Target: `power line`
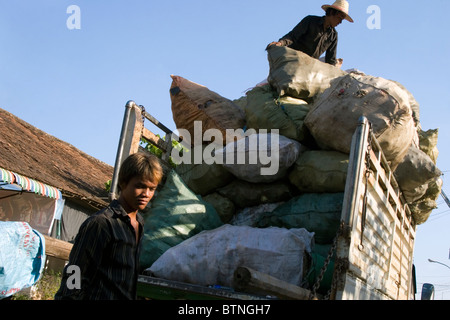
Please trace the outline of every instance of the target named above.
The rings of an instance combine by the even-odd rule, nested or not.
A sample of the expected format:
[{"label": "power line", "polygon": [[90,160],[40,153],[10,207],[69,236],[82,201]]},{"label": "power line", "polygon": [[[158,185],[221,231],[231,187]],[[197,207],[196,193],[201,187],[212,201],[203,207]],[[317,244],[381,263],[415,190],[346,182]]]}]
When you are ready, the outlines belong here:
[{"label": "power line", "polygon": [[447,210],[442,212],[436,213],[434,214],[429,217],[428,221],[433,221],[446,217],[450,214],[450,210]]},{"label": "power line", "polygon": [[441,191],[441,195],[444,200],[449,208],[450,208],[450,202],[443,189]]}]

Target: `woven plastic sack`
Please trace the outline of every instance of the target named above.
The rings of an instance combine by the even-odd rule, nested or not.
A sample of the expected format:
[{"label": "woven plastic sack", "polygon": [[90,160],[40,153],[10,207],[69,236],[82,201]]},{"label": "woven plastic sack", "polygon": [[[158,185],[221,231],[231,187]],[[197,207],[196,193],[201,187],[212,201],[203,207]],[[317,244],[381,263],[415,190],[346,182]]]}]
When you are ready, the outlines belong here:
[{"label": "woven plastic sack", "polygon": [[310,151],[305,151],[297,160],[289,174],[289,179],[291,183],[297,187],[299,191],[311,193],[333,193],[344,192],[348,169],[349,159],[349,155],[336,151],[312,150]]},{"label": "woven plastic sack", "polygon": [[357,127],[360,117],[365,116],[372,125],[373,132],[393,170],[401,161],[406,154],[410,146],[413,142],[418,145],[418,136],[409,102],[409,96],[404,90],[392,81],[370,76],[353,74],[349,74],[332,81],[331,87],[318,97],[305,119],[305,124],[322,149],[334,150],[349,154],[353,135]]},{"label": "woven plastic sack", "polygon": [[33,286],[41,277],[45,264],[45,238],[36,230],[32,229],[27,222],[6,222],[0,221],[0,299],[8,297],[25,288]]},{"label": "woven plastic sack", "polygon": [[179,245],[169,250],[148,269],[154,276],[171,280],[206,286],[217,285],[232,287],[234,271],[239,267],[244,266],[260,272],[268,274],[281,280],[298,286],[302,284],[304,271],[303,269],[305,256],[310,252],[313,242],[313,234],[304,229],[297,229],[269,228],[263,229],[240,226],[225,225],[217,229],[203,232],[185,241]]},{"label": "woven plastic sack", "polygon": [[[216,155],[224,158],[223,167],[239,179],[254,183],[269,183],[283,178],[299,156],[302,150],[301,145],[298,141],[276,134],[252,134],[235,142],[227,144],[223,150],[216,152]],[[230,159],[233,161],[226,161]]]},{"label": "woven plastic sack", "polygon": [[274,87],[280,96],[288,95],[295,98],[306,99],[315,97],[327,89],[330,85],[331,80],[346,74],[346,72],[336,67],[318,60],[309,56],[303,52],[286,47],[271,46],[268,50],[268,57],[270,69],[268,80],[269,84]]},{"label": "woven plastic sack", "polygon": [[425,223],[428,219],[434,209],[438,208],[437,201],[441,192],[443,184],[443,179],[439,178],[434,181],[430,182],[427,186],[427,190],[422,198],[409,204],[409,207],[415,222],[418,225]]},{"label": "woven plastic sack", "polygon": [[141,268],[147,268],[167,250],[176,245],[202,231],[217,228],[223,224],[218,214],[212,205],[205,201],[190,190],[176,172],[173,169],[168,175],[167,179],[162,189],[155,198],[148,212],[144,213],[145,224],[143,234],[140,261]]},{"label": "woven plastic sack", "polygon": [[201,85],[190,81],[182,77],[171,75],[173,80],[171,86],[170,91],[173,119],[176,125],[177,129],[184,129],[189,132],[191,145],[195,145],[197,141],[197,137],[194,138],[194,129],[195,121],[200,121],[202,126],[202,134],[209,129],[215,129],[220,130],[223,138],[223,143],[226,144],[227,138],[226,129],[243,129],[245,125],[245,116],[244,112],[240,107],[229,100]]},{"label": "woven plastic sack", "polygon": [[291,139],[302,141],[304,136],[303,122],[309,110],[308,104],[303,100],[285,96],[279,98],[269,85],[256,87],[247,93],[245,109],[247,128],[256,130],[265,129],[269,130],[274,129],[279,129],[279,134]]},{"label": "woven plastic sack", "polygon": [[271,212],[263,215],[260,219],[256,226],[262,228],[271,227],[294,228],[304,228],[314,233],[315,242],[321,244],[328,244],[332,242],[335,236],[339,226],[341,215],[344,193],[305,193],[288,201],[281,205]]},{"label": "woven plastic sack", "polygon": [[251,183],[240,179],[236,179],[228,185],[217,190],[218,193],[232,201],[238,209],[250,207],[268,203],[274,203],[289,200],[292,196],[291,186],[288,181],[281,180],[269,183]]},{"label": "woven plastic sack", "polygon": [[[220,164],[214,163],[207,158],[209,165],[205,161],[205,152],[204,154],[205,145],[193,147],[189,152],[191,158],[189,163],[182,163],[178,165],[175,170],[191,190],[195,193],[203,196],[215,191],[218,188],[222,187],[231,182],[234,178],[234,176]],[[202,156],[202,163],[195,164],[195,153],[200,153]]]},{"label": "woven plastic sack", "polygon": [[411,203],[419,199],[424,195],[428,188],[428,184],[434,181],[442,175],[442,173],[437,167],[429,156],[418,148],[414,146],[411,146],[401,163],[399,164],[394,172],[395,177],[404,196],[407,202]]},{"label": "woven plastic sack", "polygon": [[428,155],[435,164],[437,163],[437,159],[439,154],[439,151],[437,147],[438,139],[439,129],[432,129],[425,131],[419,130],[419,148]]}]

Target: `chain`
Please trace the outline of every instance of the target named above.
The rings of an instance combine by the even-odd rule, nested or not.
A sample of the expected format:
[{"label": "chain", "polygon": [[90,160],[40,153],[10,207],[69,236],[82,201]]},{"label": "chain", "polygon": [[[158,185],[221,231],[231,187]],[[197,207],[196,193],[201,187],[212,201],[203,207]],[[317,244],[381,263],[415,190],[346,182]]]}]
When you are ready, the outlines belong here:
[{"label": "chain", "polygon": [[139,106],[141,110],[142,124],[140,136],[140,140],[142,140],[144,130],[145,120],[145,107],[143,105],[139,105]]},{"label": "chain", "polygon": [[[337,243],[339,236],[343,233],[344,225],[342,221],[333,241],[332,245],[330,249],[327,257],[322,268],[320,273],[316,280],[316,281],[312,288],[310,296],[310,300],[312,300],[316,297],[316,293],[324,276],[330,262],[337,247]],[[331,292],[331,288],[330,290],[325,298],[327,300],[329,299]]]}]

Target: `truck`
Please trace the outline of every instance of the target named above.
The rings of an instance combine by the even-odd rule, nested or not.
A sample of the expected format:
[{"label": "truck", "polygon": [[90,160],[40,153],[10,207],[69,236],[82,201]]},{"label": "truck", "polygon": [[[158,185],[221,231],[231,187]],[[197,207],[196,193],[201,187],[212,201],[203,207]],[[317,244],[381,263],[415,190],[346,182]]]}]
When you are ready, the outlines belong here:
[{"label": "truck", "polygon": [[[398,184],[378,142],[371,129],[371,125],[365,117],[361,117],[354,133],[351,146],[340,224],[329,253],[323,264],[314,285],[308,289],[291,284],[243,266],[237,267],[234,274],[239,287],[233,288],[225,288],[218,286],[206,287],[190,283],[185,283],[159,278],[146,274],[140,274],[138,278],[138,296],[144,299],[237,300],[293,299],[302,300],[316,299],[343,300],[414,300],[416,289],[413,260],[414,244],[416,236],[416,225]],[[118,197],[117,181],[120,164],[128,155],[138,152],[146,152],[140,144],[142,138],[162,151],[161,162],[167,169],[174,140],[179,141],[179,137],[145,110],[145,107],[130,100],[126,104],[110,192],[110,200]],[[325,294],[318,294],[317,289],[327,269],[331,268],[330,259],[334,256],[332,271],[331,289]],[[253,289],[257,289],[265,294],[255,294]],[[163,137],[155,132],[162,131]]]}]

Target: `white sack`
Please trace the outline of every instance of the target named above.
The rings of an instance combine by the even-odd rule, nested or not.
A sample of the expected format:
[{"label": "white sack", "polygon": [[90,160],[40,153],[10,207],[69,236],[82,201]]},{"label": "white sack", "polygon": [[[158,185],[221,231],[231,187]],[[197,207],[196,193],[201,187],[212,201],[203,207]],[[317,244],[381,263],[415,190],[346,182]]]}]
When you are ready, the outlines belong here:
[{"label": "white sack", "polygon": [[413,142],[418,146],[418,136],[411,110],[408,93],[392,81],[371,76],[352,74],[332,80],[331,87],[318,97],[305,119],[305,124],[318,144],[324,149],[334,150],[346,153],[350,152],[351,141],[361,116],[365,116],[372,125],[373,132],[383,150],[387,160],[391,163],[391,168],[394,169],[403,158]]},{"label": "white sack", "polygon": [[305,229],[288,229],[272,227],[268,228],[255,228],[244,226],[225,225],[216,229],[202,232],[165,252],[148,270],[153,276],[170,280],[206,286],[213,285],[219,285],[229,287],[233,287],[233,273],[239,267],[244,266],[260,272],[268,274],[279,279],[300,286],[303,278],[303,260],[306,254],[311,252],[314,233],[310,233]]},{"label": "white sack", "polygon": [[273,182],[282,178],[286,175],[287,171],[295,162],[299,156],[302,149],[299,142],[278,134],[272,133],[257,133],[250,135],[243,139],[227,144],[223,149],[216,152],[216,157],[224,157],[223,166],[226,169],[239,179],[249,182],[256,183],[266,183]]}]

